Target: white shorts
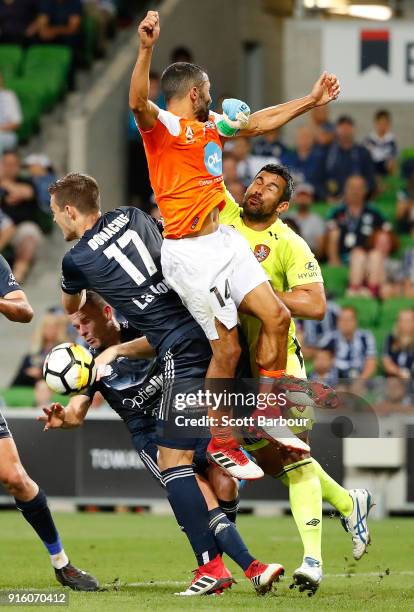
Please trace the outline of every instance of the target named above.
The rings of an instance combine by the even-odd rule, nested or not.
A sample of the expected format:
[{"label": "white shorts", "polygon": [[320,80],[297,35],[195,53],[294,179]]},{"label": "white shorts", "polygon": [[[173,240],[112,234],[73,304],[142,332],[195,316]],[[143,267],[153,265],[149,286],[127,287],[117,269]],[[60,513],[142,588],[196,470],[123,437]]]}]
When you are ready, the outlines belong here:
[{"label": "white shorts", "polygon": [[266,273],[255,257],[247,241],[235,229],[221,224],[216,232],[206,235],[175,240],[164,239],[161,251],[161,263],[165,279],[180,297],[183,303],[202,328],[210,341],[218,339],[215,322],[216,318],[229,329],[236,327],[238,319],[237,310],[244,297],[257,286],[269,280]]}]

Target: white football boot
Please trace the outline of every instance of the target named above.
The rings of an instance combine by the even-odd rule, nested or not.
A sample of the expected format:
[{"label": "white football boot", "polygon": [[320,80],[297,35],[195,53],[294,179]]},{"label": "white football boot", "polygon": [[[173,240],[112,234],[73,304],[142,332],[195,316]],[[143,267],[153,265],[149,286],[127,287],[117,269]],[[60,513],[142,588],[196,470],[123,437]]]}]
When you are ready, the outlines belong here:
[{"label": "white football boot", "polygon": [[367,552],[367,548],[371,541],[368,525],[368,515],[374,504],[372,500],[372,496],[368,489],[353,489],[348,490],[353,502],[353,509],[351,513],[348,517],[341,517],[341,523],[345,530],[351,534],[352,538],[352,542],[353,556],[355,560],[360,560],[363,555]]},{"label": "white football boot", "polygon": [[310,557],[305,557],[301,566],[294,571],[293,576],[293,584],[289,587],[293,588],[298,585],[300,592],[308,591],[308,596],[312,596],[318,589],[323,577],[322,570],[322,563]]}]

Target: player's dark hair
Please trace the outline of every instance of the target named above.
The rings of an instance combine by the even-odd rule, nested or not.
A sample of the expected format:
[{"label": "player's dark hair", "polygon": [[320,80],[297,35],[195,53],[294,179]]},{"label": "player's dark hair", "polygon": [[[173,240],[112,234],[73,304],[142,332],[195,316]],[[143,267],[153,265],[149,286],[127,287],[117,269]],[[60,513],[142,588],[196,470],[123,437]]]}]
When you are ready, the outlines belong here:
[{"label": "player's dark hair", "polygon": [[102,311],[108,304],[101,295],[100,295],[96,292],[92,290],[87,290],[86,292],[86,296],[85,305],[89,305],[94,306]]},{"label": "player's dark hair", "polygon": [[266,172],[274,174],[284,179],[286,184],[280,201],[285,201],[289,202],[292,196],[294,188],[294,183],[293,178],[289,171],[287,167],[279,164],[267,164],[262,167],[256,175],[256,176],[262,172]]},{"label": "player's dark hair", "polygon": [[385,119],[390,120],[391,118],[390,112],[388,110],[384,109],[379,109],[375,114],[375,119],[376,121],[384,118]]},{"label": "player's dark hair", "polygon": [[80,213],[85,214],[96,212],[100,210],[100,197],[98,184],[94,178],[85,174],[77,173],[73,172],[56,181],[49,186],[48,190],[50,195],[54,195],[57,206],[62,209],[68,204],[73,206],[78,209]]},{"label": "player's dark hair", "polygon": [[179,47],[174,48],[171,53],[170,58],[171,63],[181,62],[185,61],[186,62],[193,63],[193,56],[190,50],[186,47],[182,46],[177,46]]},{"label": "player's dark hair", "polygon": [[167,67],[162,74],[161,79],[161,88],[167,103],[174,97],[180,99],[184,97],[193,86],[201,87],[205,79],[205,72],[198,66],[194,64],[185,62],[176,62]]}]

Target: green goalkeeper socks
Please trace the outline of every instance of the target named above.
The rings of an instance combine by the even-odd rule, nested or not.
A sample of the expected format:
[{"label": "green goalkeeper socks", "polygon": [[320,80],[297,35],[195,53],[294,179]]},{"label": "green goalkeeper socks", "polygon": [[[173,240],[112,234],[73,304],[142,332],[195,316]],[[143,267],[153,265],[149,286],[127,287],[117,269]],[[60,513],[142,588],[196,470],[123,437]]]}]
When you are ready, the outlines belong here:
[{"label": "green goalkeeper socks", "polygon": [[331,504],[342,516],[347,517],[350,515],[353,509],[353,501],[349,494],[349,492],[334,480],[326,473],[318,462],[312,457],[312,461],[320,481],[323,500]]},{"label": "green goalkeeper socks", "polygon": [[304,557],[310,557],[318,561],[322,562],[321,551],[322,521],[322,498],[320,481],[316,470],[311,458],[285,466],[283,472],[283,480],[289,487],[289,496],[292,513],[300,535],[304,548]]}]

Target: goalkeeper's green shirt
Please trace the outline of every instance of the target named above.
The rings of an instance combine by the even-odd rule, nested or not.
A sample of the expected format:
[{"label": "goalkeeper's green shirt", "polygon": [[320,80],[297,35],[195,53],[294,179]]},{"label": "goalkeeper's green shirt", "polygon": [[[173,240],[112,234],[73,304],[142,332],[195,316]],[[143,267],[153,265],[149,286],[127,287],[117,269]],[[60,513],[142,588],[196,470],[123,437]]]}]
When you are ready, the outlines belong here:
[{"label": "goalkeeper's green shirt", "polygon": [[[324,282],[319,265],[313,253],[305,241],[289,227],[279,219],[265,230],[261,231],[254,230],[246,226],[243,221],[242,210],[238,205],[229,192],[225,188],[226,205],[220,213],[220,223],[232,226],[242,234],[248,241],[256,257],[265,270],[274,289],[284,292],[301,285],[317,282]],[[298,377],[306,376],[299,344],[296,338],[295,324],[292,318],[289,330],[288,343],[288,357],[287,372]],[[255,358],[256,346],[261,324],[256,318],[240,314],[241,325],[249,346],[252,368],[257,373]]]}]

